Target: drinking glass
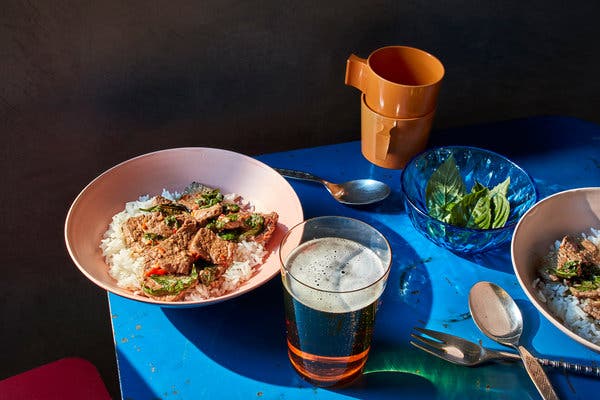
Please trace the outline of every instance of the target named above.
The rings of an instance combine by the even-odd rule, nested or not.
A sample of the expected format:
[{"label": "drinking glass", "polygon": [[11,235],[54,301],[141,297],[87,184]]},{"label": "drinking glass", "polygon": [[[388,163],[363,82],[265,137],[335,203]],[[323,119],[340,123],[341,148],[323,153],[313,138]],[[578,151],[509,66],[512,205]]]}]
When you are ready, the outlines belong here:
[{"label": "drinking glass", "polygon": [[385,237],[373,227],[359,220],[338,216],[324,216],[309,219],[290,229],[283,239],[279,251],[284,292],[284,301],[287,336],[288,355],[292,366],[304,379],[318,386],[331,386],[349,383],[361,374],[369,353],[379,299],[384,290],[391,265],[391,249]]}]

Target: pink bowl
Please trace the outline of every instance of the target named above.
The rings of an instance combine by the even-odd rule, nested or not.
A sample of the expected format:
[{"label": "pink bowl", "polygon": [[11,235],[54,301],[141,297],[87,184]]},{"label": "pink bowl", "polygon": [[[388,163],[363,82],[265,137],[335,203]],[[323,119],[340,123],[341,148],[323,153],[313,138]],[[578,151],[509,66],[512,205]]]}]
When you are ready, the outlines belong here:
[{"label": "pink bowl", "polygon": [[[300,201],[291,186],[282,176],[265,164],[250,157],[230,151],[210,148],[174,148],[155,152],[139,156],[119,164],[103,173],[86,186],[73,202],[67,214],[64,233],[67,249],[75,264],[86,277],[103,289],[124,297],[144,302],[174,307],[195,307],[223,301],[243,294],[265,283],[280,272],[276,251],[283,236],[287,230],[303,220],[303,213]],[[218,297],[197,301],[164,302],[138,295],[117,286],[116,281],[110,276],[100,248],[100,242],[114,215],[124,209],[126,202],[137,200],[142,195],[153,196],[162,193],[163,189],[180,192],[193,181],[221,189],[222,193],[236,193],[254,205],[257,211],[264,212],[276,211],[279,215],[279,221],[275,232],[267,247],[269,253],[264,263],[252,277],[235,291]]]},{"label": "pink bowl", "polygon": [[521,286],[526,295],[543,316],[569,337],[583,345],[595,351],[600,353],[600,345],[584,338],[568,328],[558,316],[554,315],[546,302],[542,301],[538,295],[534,283],[538,277],[537,270],[543,257],[547,254],[556,240],[560,240],[567,234],[577,235],[583,233],[590,234],[590,228],[600,229],[600,187],[592,187],[567,190],[550,196],[540,201],[527,211],[520,220],[514,231],[511,244],[511,254],[514,271]]}]

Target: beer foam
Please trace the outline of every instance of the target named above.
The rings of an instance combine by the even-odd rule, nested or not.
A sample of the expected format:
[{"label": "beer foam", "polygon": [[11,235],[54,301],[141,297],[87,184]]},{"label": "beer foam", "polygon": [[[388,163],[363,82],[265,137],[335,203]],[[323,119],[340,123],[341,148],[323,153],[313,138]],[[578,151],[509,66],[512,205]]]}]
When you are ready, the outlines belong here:
[{"label": "beer foam", "polygon": [[344,312],[357,310],[370,304],[377,300],[385,284],[384,279],[374,285],[386,272],[385,267],[379,257],[370,249],[356,242],[341,238],[328,237],[311,240],[301,245],[291,253],[286,261],[286,268],[293,278],[288,278],[286,284],[290,292],[297,300],[310,307],[329,312]]}]

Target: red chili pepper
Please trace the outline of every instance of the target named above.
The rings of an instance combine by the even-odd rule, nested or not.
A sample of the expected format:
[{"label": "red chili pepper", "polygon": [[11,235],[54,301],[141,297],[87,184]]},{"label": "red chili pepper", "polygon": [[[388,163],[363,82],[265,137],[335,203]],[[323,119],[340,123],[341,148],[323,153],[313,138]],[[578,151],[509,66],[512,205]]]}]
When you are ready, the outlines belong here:
[{"label": "red chili pepper", "polygon": [[159,275],[163,275],[168,274],[168,271],[160,267],[155,267],[146,272],[146,276]]}]

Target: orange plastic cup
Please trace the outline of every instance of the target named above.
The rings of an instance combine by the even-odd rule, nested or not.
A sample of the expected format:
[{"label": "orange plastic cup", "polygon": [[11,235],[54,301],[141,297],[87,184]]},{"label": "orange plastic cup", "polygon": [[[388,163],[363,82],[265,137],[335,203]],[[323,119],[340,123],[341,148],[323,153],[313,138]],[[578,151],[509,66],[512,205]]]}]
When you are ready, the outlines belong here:
[{"label": "orange plastic cup", "polygon": [[366,95],[361,95],[361,151],[364,157],[372,163],[381,167],[391,169],[402,169],[412,157],[424,150],[427,144],[435,112],[434,110],[422,117],[403,119],[385,117],[371,109],[366,103]]},{"label": "orange plastic cup", "polygon": [[365,95],[367,105],[376,112],[384,116],[394,118],[414,118],[428,115],[436,109],[437,99],[442,79],[445,72],[443,65],[436,57],[422,50],[405,46],[389,46],[375,50],[366,60],[353,54],[347,60],[345,80],[346,84],[357,88]]}]

